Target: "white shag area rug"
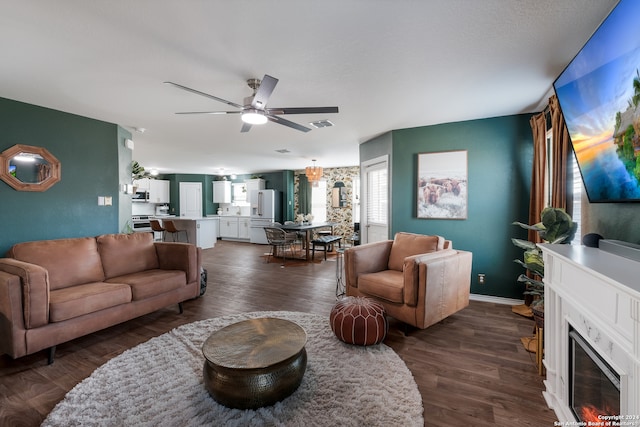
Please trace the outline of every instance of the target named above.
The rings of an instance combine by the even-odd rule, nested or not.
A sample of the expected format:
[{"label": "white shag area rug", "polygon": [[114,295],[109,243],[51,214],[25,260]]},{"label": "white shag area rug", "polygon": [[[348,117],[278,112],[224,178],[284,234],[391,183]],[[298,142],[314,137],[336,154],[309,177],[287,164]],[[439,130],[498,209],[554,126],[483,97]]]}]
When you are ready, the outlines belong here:
[{"label": "white shag area rug", "polygon": [[[274,311],[248,313],[205,320],[184,325],[126,351],[95,370],[91,375],[73,388],[45,419],[42,426],[243,426],[424,426],[421,396],[411,373],[396,353],[385,344],[369,347],[352,346],[339,341],[331,331],[328,317],[297,312]],[[292,321],[304,328],[308,336],[306,348],[308,357],[307,366],[301,385],[293,394],[274,405],[254,410],[229,409],[212,399],[204,387],[202,345],[212,332],[239,321],[258,317],[274,317]]]}]

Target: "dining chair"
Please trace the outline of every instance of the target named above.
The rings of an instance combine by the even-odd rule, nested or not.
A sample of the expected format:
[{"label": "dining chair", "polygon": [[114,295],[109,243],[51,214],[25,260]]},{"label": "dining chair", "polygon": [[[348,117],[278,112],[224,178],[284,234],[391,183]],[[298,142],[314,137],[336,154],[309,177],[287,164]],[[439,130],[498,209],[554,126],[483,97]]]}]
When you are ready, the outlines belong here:
[{"label": "dining chair", "polygon": [[295,239],[295,233],[288,233],[280,227],[264,227],[265,232],[268,243],[271,247],[271,250],[267,257],[267,263],[269,263],[271,257],[277,256],[279,248],[283,259],[281,266],[284,267],[286,263],[286,255],[287,249],[289,249],[293,257],[295,253],[294,247]]}]

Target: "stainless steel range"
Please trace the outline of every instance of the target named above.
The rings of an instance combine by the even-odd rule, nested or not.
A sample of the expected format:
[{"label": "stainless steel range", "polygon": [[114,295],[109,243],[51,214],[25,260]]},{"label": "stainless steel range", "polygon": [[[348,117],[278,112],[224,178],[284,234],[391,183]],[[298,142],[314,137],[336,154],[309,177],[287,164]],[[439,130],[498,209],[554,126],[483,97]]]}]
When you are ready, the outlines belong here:
[{"label": "stainless steel range", "polygon": [[148,232],[152,231],[150,222],[151,216],[147,215],[137,215],[132,217],[132,227],[135,232]]}]

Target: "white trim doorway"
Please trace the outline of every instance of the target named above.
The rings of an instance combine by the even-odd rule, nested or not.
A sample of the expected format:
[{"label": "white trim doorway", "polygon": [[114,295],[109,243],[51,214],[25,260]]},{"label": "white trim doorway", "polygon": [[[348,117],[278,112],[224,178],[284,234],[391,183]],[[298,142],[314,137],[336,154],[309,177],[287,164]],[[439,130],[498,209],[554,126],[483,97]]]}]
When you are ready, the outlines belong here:
[{"label": "white trim doorway", "polygon": [[387,154],[361,163],[362,196],[361,201],[361,243],[368,243],[385,240],[389,239],[390,195],[389,163]]},{"label": "white trim doorway", "polygon": [[199,218],[203,216],[202,205],[202,182],[179,182],[180,213],[180,217],[193,218]]}]

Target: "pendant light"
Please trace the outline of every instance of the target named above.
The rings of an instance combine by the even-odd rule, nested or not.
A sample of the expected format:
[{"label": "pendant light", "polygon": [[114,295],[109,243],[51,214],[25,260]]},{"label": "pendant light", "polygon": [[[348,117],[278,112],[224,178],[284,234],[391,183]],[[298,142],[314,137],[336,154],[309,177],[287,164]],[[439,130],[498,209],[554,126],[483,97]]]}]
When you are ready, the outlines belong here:
[{"label": "pendant light", "polygon": [[313,161],[313,166],[307,166],[305,170],[305,173],[310,183],[315,183],[321,179],[323,174],[323,168],[315,165],[316,160],[314,158]]}]

